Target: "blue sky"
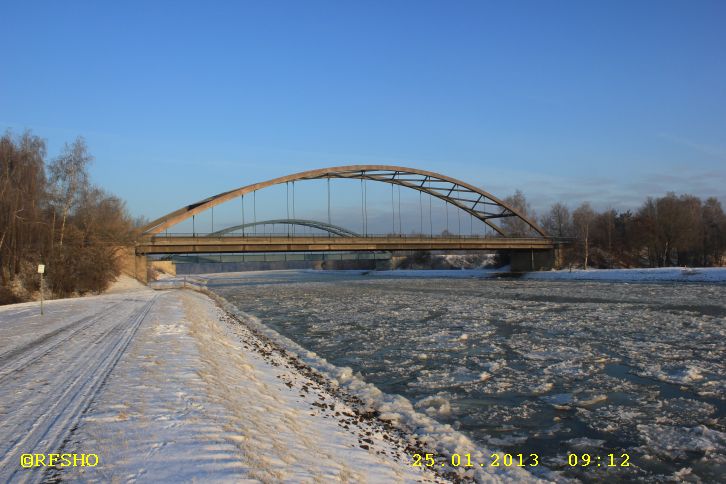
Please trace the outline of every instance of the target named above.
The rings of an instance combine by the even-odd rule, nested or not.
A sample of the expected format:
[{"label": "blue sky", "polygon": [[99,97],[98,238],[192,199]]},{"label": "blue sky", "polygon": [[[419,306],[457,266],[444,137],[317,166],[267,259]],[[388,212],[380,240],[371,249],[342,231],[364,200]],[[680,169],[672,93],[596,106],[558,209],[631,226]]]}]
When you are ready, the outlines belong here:
[{"label": "blue sky", "polygon": [[3,2],[0,42],[4,47],[0,85],[0,129],[29,130],[47,139],[50,157],[57,154],[63,143],[83,134],[96,160],[91,171],[95,182],[126,200],[131,213],[152,218],[216,192],[302,170],[341,164],[382,163],[424,168],[467,180],[503,197],[520,188],[540,211],[556,200],[575,206],[586,199],[597,207],[634,208],[647,196],[673,191],[726,198],[726,2],[542,2],[86,2]]}]

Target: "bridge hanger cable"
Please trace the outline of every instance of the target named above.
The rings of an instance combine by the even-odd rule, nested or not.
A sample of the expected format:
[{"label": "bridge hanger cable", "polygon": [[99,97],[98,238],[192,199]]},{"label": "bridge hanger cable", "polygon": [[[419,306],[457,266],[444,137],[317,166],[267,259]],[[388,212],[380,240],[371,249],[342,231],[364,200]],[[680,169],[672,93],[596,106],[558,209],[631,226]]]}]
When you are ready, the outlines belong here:
[{"label": "bridge hanger cable", "polygon": [[[289,221],[290,218],[290,182],[285,182],[285,212]],[[287,224],[287,236],[290,237],[290,224]],[[275,232],[275,225],[272,226],[272,231]]]},{"label": "bridge hanger cable", "polygon": [[[330,225],[332,224],[331,219],[331,209],[330,188],[330,178],[327,178],[327,198],[328,220],[328,224]],[[331,237],[332,235],[329,231],[327,236]]]},{"label": "bridge hanger cable", "polygon": [[423,192],[419,191],[419,199],[420,219],[420,234],[423,235],[423,221],[422,202],[422,193]]},{"label": "bridge hanger cable", "polygon": [[257,223],[256,216],[256,191],[257,190],[253,191],[253,221],[255,224],[254,229],[254,233],[257,234],[257,228],[256,221]]},{"label": "bridge hanger cable", "polygon": [[399,228],[399,232],[402,236],[402,232],[401,215],[401,187],[402,186],[398,185],[398,214]]},{"label": "bridge hanger cable", "polygon": [[[429,212],[430,232],[430,236],[433,237],[433,232],[432,211],[432,201],[433,197],[429,194]],[[429,177],[428,186],[428,187],[430,191],[431,182]]]},{"label": "bridge hanger cable", "polygon": [[[293,220],[295,217],[295,182],[293,179],[292,184],[292,210]],[[294,237],[295,235],[295,227],[293,224],[292,229],[292,233]]]},{"label": "bridge hanger cable", "polygon": [[365,184],[366,186],[366,226],[368,230],[368,215],[367,198],[367,179]]},{"label": "bridge hanger cable", "polygon": [[392,212],[392,234],[395,234],[395,215],[394,194],[394,184],[391,184],[391,192]]},{"label": "bridge hanger cable", "polygon": [[445,201],[444,200],[444,205],[446,217],[446,229],[447,235],[448,237],[449,229],[449,223],[448,206],[449,204]]},{"label": "bridge hanger cable", "polygon": [[363,179],[361,177],[361,215],[362,231],[365,236],[365,223],[364,204],[363,183]]},{"label": "bridge hanger cable", "polygon": [[364,180],[364,190],[365,210],[365,225],[366,231],[365,229],[365,234],[368,235],[368,221],[367,200],[367,181],[364,177],[363,182]]},{"label": "bridge hanger cable", "polygon": [[461,210],[457,210],[458,224],[458,232],[460,238],[461,236]]},{"label": "bridge hanger cable", "polygon": [[242,234],[244,238],[245,232],[245,227],[244,229],[245,223],[245,219],[244,200],[244,195],[241,196],[242,217]]}]

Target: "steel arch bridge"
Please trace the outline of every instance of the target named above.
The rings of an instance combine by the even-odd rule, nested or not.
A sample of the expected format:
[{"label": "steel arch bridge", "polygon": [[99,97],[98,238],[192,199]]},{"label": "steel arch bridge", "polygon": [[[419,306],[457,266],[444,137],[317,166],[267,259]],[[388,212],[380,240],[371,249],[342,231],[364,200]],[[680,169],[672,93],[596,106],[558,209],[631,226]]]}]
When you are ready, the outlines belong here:
[{"label": "steel arch bridge", "polygon": [[250,228],[267,225],[276,225],[303,226],[323,231],[333,235],[344,237],[362,237],[357,233],[340,226],[312,220],[296,219],[274,219],[247,223],[230,227],[217,231],[211,233],[210,236],[220,236],[232,233],[241,229],[244,236],[244,230]]},{"label": "steel arch bridge", "polygon": [[[384,165],[351,165],[325,168],[301,172],[242,187],[215,195],[166,214],[143,227],[141,236],[135,247],[135,253],[144,259],[147,254],[250,252],[337,251],[445,250],[507,250],[532,253],[532,264],[534,268],[534,252],[553,251],[555,244],[535,222],[509,204],[486,191],[464,181],[434,172],[407,167]],[[194,233],[190,236],[176,235],[162,235],[171,227],[225,202],[247,195],[268,187],[304,180],[316,180],[321,179],[354,179],[386,183],[418,191],[439,199],[469,214],[493,229],[497,233],[496,237],[444,235],[440,236],[402,235],[375,236],[341,232],[333,237],[332,232],[324,236],[255,236],[251,234],[235,235],[230,233],[240,226],[204,235]],[[493,221],[506,218],[520,219],[534,236],[528,237],[514,237]]]},{"label": "steel arch bridge", "polygon": [[419,191],[440,199],[470,214],[490,227],[505,238],[508,234],[490,220],[509,217],[515,217],[522,220],[534,232],[542,237],[546,237],[545,233],[536,223],[502,200],[487,192],[466,182],[434,172],[397,166],[383,165],[351,165],[310,170],[242,187],[215,195],[167,214],[151,222],[142,228],[143,235],[152,236],[160,233],[171,227],[204,211],[228,201],[271,186],[302,180],[329,179],[353,179],[368,180],[392,184]]}]

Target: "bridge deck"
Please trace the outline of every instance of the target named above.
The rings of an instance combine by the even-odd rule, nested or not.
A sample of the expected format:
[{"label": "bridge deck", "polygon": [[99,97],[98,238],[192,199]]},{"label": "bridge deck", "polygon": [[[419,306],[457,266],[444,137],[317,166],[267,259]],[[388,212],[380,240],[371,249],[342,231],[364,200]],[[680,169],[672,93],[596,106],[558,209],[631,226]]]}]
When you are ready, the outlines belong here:
[{"label": "bridge deck", "polygon": [[554,248],[555,243],[552,239],[543,238],[423,237],[410,236],[406,237],[396,236],[341,237],[313,236],[224,236],[220,237],[206,236],[156,236],[143,239],[136,245],[136,254],[203,253],[255,252],[277,252],[350,251],[434,250],[549,250]]}]

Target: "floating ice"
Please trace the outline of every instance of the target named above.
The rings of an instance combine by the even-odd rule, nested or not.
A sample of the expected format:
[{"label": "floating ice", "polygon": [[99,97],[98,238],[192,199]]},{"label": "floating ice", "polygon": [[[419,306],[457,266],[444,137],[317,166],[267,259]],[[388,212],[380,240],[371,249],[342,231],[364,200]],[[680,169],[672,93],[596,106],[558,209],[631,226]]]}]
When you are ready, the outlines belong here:
[{"label": "floating ice", "polygon": [[637,429],[650,450],[666,458],[681,459],[686,458],[691,452],[701,452],[706,454],[715,453],[723,453],[726,449],[726,434],[702,425],[695,427],[678,427],[658,425],[638,425]]},{"label": "floating ice", "polygon": [[426,397],[415,404],[415,408],[423,411],[430,416],[447,416],[451,414],[451,406],[449,401],[442,396],[435,396]]},{"label": "floating ice", "polygon": [[566,393],[564,394],[558,394],[546,396],[542,397],[542,400],[552,405],[557,406],[569,405],[574,402],[574,398],[572,394]]},{"label": "floating ice", "polygon": [[595,439],[584,437],[580,437],[567,440],[566,443],[573,448],[590,450],[595,449],[602,448],[607,441],[600,439]]},{"label": "floating ice", "polygon": [[[573,438],[607,439],[604,448],[638,448],[641,454],[632,456],[646,467],[638,477],[668,476],[688,466],[696,479],[708,480],[698,457],[675,463],[649,447],[637,427],[641,424],[692,428],[699,425],[723,432],[723,410],[711,400],[726,398],[726,285],[690,283],[686,284],[532,281],[526,279],[491,281],[430,272],[409,274],[404,278],[375,272],[369,277],[306,273],[301,276],[286,276],[286,283],[219,288],[244,311],[259,316],[263,322],[338,366],[354,369],[340,376],[341,385],[372,392],[366,382],[388,394],[401,394],[418,403],[436,395],[449,401],[450,413],[441,413],[443,402],[413,409],[459,427],[478,442],[486,444],[497,437],[508,452],[517,450],[513,439],[539,435],[544,441],[528,441],[550,460]],[[384,414],[386,418],[410,421],[403,410],[391,407]],[[587,480],[590,471],[563,469],[564,474]],[[646,271],[634,278],[662,277],[663,272]],[[708,465],[718,460],[716,453],[707,454]],[[363,373],[365,382],[361,383],[355,372]],[[622,273],[618,277],[633,277],[634,272]],[[695,277],[716,274],[707,270]]]}]

